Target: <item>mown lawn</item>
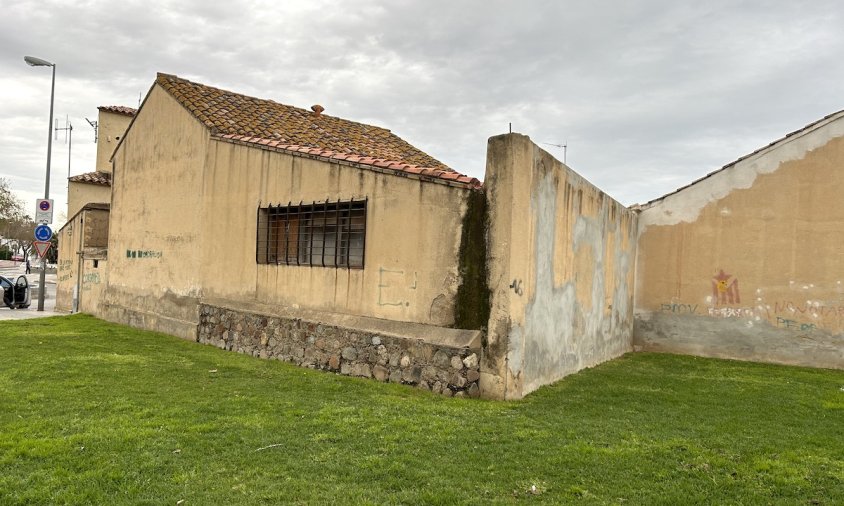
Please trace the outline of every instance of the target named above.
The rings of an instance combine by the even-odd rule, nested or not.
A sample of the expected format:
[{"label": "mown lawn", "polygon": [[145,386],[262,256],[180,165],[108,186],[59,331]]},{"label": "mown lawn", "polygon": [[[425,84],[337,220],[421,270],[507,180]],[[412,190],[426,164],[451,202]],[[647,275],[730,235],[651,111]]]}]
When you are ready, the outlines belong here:
[{"label": "mown lawn", "polygon": [[532,502],[594,504],[844,504],[844,373],[657,354],[633,354],[569,377],[516,403],[445,398],[409,388],[297,368],[283,363],[256,359],[154,333],[144,332],[80,316],[0,323],[0,504],[178,504],[190,505],[306,503],[321,504],[475,504]]}]

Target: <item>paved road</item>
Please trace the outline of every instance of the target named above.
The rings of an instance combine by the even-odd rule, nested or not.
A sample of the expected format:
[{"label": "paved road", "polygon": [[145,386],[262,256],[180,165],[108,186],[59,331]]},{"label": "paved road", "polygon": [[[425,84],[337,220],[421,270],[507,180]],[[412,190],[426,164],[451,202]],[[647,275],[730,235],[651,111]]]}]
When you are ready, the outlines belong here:
[{"label": "paved road", "polygon": [[[33,295],[30,308],[10,310],[0,302],[0,320],[12,320],[62,315],[66,315],[67,313],[55,311],[56,275],[47,273],[46,278],[46,290],[44,311],[37,311],[37,297]],[[24,275],[25,267],[23,264],[6,261],[0,261],[0,275],[14,281],[21,275]],[[34,270],[32,273],[26,276],[31,286],[37,286],[39,281],[39,272]]]}]

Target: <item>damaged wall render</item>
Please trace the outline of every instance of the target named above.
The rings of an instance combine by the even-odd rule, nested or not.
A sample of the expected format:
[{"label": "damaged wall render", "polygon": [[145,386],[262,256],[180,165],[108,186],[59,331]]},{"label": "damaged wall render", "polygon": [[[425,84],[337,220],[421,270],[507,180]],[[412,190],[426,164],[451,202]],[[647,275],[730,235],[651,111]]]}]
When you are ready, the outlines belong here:
[{"label": "damaged wall render", "polygon": [[647,206],[639,216],[640,233],[637,272],[635,342],[638,349],[833,368],[844,368],[844,227],[844,171],[844,112],[833,114],[766,147],[685,188]]},{"label": "damaged wall render", "polygon": [[632,346],[632,308],[636,215],[610,198],[522,135],[508,134],[490,139],[485,183],[490,209],[488,265],[492,299],[488,338],[480,388],[487,397],[519,398],[543,385],[584,368],[592,366],[630,351]]}]

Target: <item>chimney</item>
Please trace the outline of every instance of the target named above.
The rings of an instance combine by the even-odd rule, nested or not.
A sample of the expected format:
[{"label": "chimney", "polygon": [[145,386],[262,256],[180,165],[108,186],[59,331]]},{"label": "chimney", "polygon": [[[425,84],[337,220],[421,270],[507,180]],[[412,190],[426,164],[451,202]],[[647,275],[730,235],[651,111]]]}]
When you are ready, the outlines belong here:
[{"label": "chimney", "polygon": [[315,116],[320,116],[321,114],[325,109],[321,105],[317,104],[316,104],[310,107],[313,112],[314,110]]}]

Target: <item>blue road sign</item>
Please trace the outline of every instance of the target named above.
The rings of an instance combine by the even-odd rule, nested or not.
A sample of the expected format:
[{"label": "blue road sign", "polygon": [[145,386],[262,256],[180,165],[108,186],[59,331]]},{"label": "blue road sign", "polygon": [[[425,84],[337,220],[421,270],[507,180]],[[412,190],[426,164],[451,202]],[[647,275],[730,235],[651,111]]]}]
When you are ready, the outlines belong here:
[{"label": "blue road sign", "polygon": [[49,241],[52,237],[53,233],[50,227],[44,224],[36,226],[34,234],[35,238],[40,241]]}]

